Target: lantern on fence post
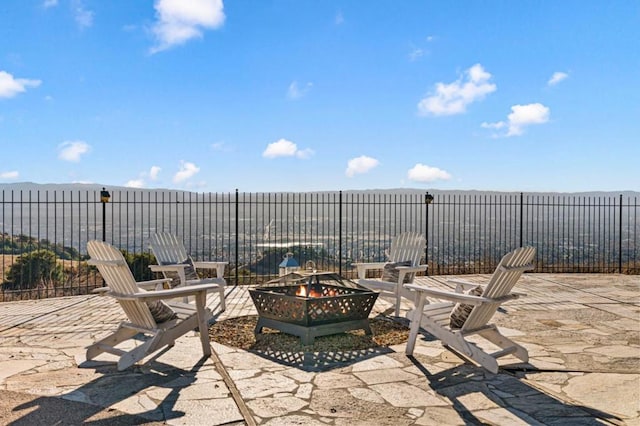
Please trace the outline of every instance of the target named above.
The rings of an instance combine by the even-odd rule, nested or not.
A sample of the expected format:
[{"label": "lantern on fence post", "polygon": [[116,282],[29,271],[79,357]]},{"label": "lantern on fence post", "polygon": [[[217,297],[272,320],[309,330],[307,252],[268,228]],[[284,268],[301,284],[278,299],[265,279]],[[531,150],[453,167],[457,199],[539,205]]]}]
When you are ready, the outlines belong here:
[{"label": "lantern on fence post", "polygon": [[106,239],[106,203],[108,203],[110,199],[110,195],[108,191],[103,187],[100,193],[100,200],[102,204],[102,241],[104,242]]},{"label": "lantern on fence post", "polygon": [[[425,228],[425,264],[428,265],[428,256],[429,234],[429,205],[433,202],[434,198],[433,195],[426,191],[425,198]],[[425,275],[429,275],[428,266],[426,272],[425,270]]]},{"label": "lantern on fence post", "polygon": [[299,271],[300,267],[299,263],[293,257],[293,253],[289,252],[284,256],[283,260],[279,266],[279,276],[283,276],[293,272]]}]

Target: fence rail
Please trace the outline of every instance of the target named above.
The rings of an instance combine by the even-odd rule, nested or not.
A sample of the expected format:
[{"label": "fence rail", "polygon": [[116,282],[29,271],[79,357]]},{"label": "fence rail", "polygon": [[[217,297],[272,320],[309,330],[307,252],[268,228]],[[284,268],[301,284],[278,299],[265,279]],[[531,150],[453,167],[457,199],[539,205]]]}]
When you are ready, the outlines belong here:
[{"label": "fence rail", "polygon": [[[101,238],[134,255],[149,255],[148,238],[157,231],[169,231],[181,237],[193,257],[199,260],[228,260],[227,280],[232,284],[260,283],[277,276],[279,263],[288,251],[300,262],[313,261],[318,267],[335,270],[346,276],[353,276],[352,263],[358,261],[382,261],[393,235],[406,231],[418,231],[427,237],[424,259],[429,265],[428,274],[490,273],[504,253],[516,247],[530,245],[537,248],[536,272],[640,273],[638,207],[637,196],[584,196],[514,193],[472,194],[450,193],[346,191],[311,193],[205,193],[137,190],[114,191],[108,201],[93,191],[3,191],[0,205],[2,273],[1,300],[19,297],[40,297],[85,293],[100,284],[93,271],[85,267],[86,241]],[[27,263],[24,255],[38,249],[51,250],[58,258],[64,274],[41,271],[42,265],[34,261]],[[131,265],[138,275],[148,273],[144,259]]]}]

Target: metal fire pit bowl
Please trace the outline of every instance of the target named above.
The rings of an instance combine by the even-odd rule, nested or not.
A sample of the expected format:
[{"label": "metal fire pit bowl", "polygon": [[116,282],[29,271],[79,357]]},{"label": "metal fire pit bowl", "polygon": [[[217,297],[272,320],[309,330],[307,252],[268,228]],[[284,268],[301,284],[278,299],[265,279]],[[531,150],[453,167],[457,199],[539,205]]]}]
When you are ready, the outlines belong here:
[{"label": "metal fire pit bowl", "polygon": [[[360,287],[350,281],[342,279],[335,273],[311,272],[307,273],[295,273],[276,281],[286,282],[295,281],[294,285],[279,285],[258,287],[249,291],[259,316],[255,331],[256,335],[261,333],[264,326],[300,337],[304,345],[312,345],[315,337],[340,333],[350,330],[363,329],[366,334],[371,334],[368,318],[378,296],[378,293]],[[315,297],[296,295],[303,287],[307,294]]]}]

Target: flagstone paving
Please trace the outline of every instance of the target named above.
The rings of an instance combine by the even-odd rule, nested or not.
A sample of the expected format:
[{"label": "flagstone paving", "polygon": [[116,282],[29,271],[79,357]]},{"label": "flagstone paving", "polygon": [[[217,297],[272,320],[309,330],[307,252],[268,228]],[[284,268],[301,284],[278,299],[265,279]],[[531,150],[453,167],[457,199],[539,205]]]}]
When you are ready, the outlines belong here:
[{"label": "flagstone paving", "polygon": [[[160,353],[145,363],[118,373],[109,354],[87,363],[83,349],[113,328],[124,316],[113,299],[94,295],[31,301],[0,303],[0,417],[2,424],[76,424],[102,421],[106,424],[258,425],[355,425],[530,424],[561,425],[617,424],[640,425],[640,276],[593,274],[525,274],[515,289],[528,295],[504,305],[494,319],[502,330],[529,349],[529,364],[510,357],[501,358],[499,375],[490,373],[459,358],[426,333],[419,336],[413,358],[404,355],[404,345],[358,351],[337,351],[333,353],[270,353],[242,350],[213,342],[214,355],[203,359],[198,337],[193,332],[179,339],[174,347]],[[217,320],[256,314],[246,287],[230,287],[227,292],[227,311],[217,316]],[[428,285],[447,289],[446,277],[419,278]],[[388,302],[379,300],[372,315],[388,311]],[[486,276],[476,275],[464,277],[481,283]],[[212,309],[217,309],[216,295],[209,298]]]}]

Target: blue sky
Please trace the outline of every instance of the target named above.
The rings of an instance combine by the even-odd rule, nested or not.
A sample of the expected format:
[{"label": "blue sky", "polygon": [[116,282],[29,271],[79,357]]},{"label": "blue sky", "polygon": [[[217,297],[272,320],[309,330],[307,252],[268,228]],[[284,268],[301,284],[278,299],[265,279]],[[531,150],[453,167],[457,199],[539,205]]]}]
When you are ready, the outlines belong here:
[{"label": "blue sky", "polygon": [[640,1],[429,1],[201,0],[1,0],[0,5],[0,143],[3,149],[0,182],[70,183],[81,182],[130,187],[184,189],[201,192],[302,191],[403,188],[558,192],[640,190]]}]

